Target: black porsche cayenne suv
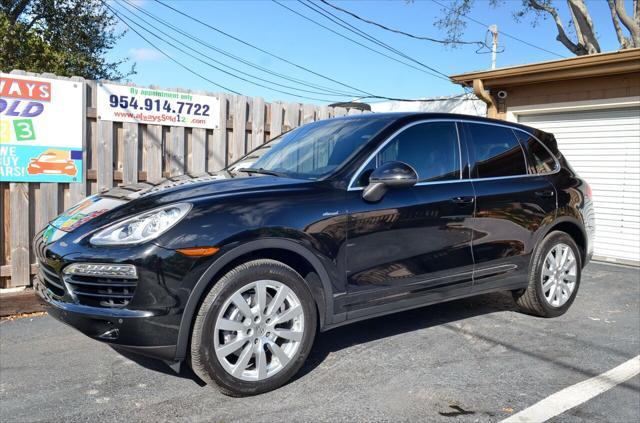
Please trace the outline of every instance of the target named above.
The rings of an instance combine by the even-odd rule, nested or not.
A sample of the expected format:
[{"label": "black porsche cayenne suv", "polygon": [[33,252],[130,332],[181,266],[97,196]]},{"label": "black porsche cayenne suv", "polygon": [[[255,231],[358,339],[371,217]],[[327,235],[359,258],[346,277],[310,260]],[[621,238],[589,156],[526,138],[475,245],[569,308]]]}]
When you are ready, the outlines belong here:
[{"label": "black porsche cayenne suv", "polygon": [[177,368],[185,361],[203,381],[214,382],[228,395],[251,395],[282,386],[300,369],[313,344],[315,333],[359,320],[496,290],[510,290],[523,312],[545,317],[560,316],[570,307],[579,288],[581,271],[592,255],[594,225],[590,187],[569,166],[552,135],[518,124],[459,115],[404,113],[360,115],[315,122],[288,132],[252,152],[222,172],[119,187],[82,201],[52,222],[33,241],[39,264],[38,292],[50,305],[50,314],[91,337],[124,349],[159,358]]}]

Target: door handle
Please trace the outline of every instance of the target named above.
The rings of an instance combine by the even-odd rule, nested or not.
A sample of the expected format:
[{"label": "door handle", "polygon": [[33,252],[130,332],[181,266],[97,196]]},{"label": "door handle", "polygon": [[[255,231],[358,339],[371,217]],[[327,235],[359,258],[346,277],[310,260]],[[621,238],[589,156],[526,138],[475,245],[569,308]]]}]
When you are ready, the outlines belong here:
[{"label": "door handle", "polygon": [[463,205],[468,204],[470,204],[474,202],[474,197],[472,196],[457,196],[459,197],[455,197],[451,198],[451,201],[457,204]]},{"label": "door handle", "polygon": [[552,197],[555,195],[553,190],[545,190],[543,191],[535,191],[535,195],[541,197]]}]

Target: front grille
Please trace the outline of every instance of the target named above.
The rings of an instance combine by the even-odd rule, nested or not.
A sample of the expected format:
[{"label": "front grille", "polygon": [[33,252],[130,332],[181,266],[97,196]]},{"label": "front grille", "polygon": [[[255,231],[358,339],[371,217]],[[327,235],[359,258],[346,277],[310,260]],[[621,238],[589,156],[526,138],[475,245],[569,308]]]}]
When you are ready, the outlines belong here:
[{"label": "front grille", "polygon": [[56,269],[46,263],[59,263],[55,261],[49,261],[46,256],[46,245],[40,233],[34,240],[33,246],[38,265],[38,277],[46,287],[53,294],[61,299],[68,301],[72,300],[79,304],[97,307],[122,308],[128,305],[132,299],[138,280],[114,278],[106,278],[91,276],[67,275],[62,276]]},{"label": "front grille", "polygon": [[46,265],[40,260],[38,260],[39,271],[38,275],[40,279],[49,290],[58,297],[62,297],[65,293],[64,284],[61,279],[58,275],[53,269]]},{"label": "front grille", "polygon": [[137,281],[129,279],[105,278],[74,275],[65,275],[64,281],[72,296],[76,298],[79,304],[98,307],[121,308],[129,304],[134,294],[137,283]]}]

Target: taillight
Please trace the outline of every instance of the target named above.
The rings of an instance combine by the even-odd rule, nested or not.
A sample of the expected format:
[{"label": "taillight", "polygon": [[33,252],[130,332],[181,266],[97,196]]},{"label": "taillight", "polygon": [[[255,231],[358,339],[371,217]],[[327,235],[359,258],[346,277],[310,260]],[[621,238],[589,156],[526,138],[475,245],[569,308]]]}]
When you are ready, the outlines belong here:
[{"label": "taillight", "polygon": [[587,185],[586,183],[586,194],[587,198],[591,200],[593,197],[592,190],[588,183]]}]

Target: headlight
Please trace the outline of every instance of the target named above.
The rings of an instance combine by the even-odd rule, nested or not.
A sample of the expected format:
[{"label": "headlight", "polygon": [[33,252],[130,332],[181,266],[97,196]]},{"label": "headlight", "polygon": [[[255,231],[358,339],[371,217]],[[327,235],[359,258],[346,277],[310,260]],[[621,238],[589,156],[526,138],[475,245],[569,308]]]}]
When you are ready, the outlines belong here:
[{"label": "headlight", "polygon": [[126,245],[142,243],[156,238],[176,224],[190,211],[191,205],[187,203],[182,203],[161,207],[132,217],[101,230],[90,238],[91,245]]}]

